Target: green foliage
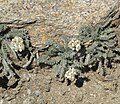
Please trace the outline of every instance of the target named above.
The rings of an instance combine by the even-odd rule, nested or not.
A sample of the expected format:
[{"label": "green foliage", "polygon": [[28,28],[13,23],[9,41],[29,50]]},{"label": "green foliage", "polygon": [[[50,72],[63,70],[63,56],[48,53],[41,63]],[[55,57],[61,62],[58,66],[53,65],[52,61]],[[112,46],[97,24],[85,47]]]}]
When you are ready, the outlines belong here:
[{"label": "green foliage", "polygon": [[[0,57],[1,63],[0,63],[2,70],[0,74],[3,77],[7,77],[9,81],[14,78],[14,79],[18,78],[18,76],[15,70],[16,69],[17,69],[24,66],[25,63],[29,63],[28,62],[30,58],[28,57],[31,57],[32,52],[31,48],[32,49],[29,37],[27,34],[28,33],[24,30],[12,29],[7,26],[3,24],[0,24]],[[18,49],[16,52],[14,49],[11,45],[12,40],[15,38],[16,36],[16,39],[22,39],[19,41],[23,40],[23,44],[21,45],[26,46],[20,50],[19,51],[20,46],[18,43],[19,46],[18,47],[17,45]],[[9,83],[7,84],[11,86],[13,84],[17,81],[18,80],[14,80],[15,82]],[[12,45],[15,46],[17,43],[16,42]],[[23,59],[27,61],[25,62],[23,62]],[[18,63],[21,61],[21,64]],[[22,50],[23,49],[25,50]]]},{"label": "green foliage", "polygon": [[[59,42],[57,40],[49,39],[43,46],[39,47],[32,47],[27,31],[19,29],[12,29],[7,26],[3,24],[0,24],[0,66],[2,70],[0,74],[3,78],[3,76],[7,77],[10,82],[11,78],[14,78],[11,80],[18,78],[17,76],[16,69],[21,68],[28,68],[34,60],[36,64],[42,66],[42,65],[49,66],[55,70],[56,74],[60,81],[63,81],[65,78],[73,82],[75,78],[80,78],[82,74],[87,71],[92,70],[97,70],[98,68],[99,74],[104,75],[105,73],[105,69],[106,67],[110,67],[112,62],[120,62],[120,49],[118,46],[118,41],[116,35],[115,29],[119,26],[115,21],[117,20],[119,25],[120,19],[120,13],[119,9],[114,11],[110,12],[108,16],[102,20],[103,21],[99,23],[94,26],[90,25],[86,25],[81,27],[78,36],[69,36],[65,35],[61,36]],[[10,83],[8,83],[8,87],[14,84],[14,82]]]},{"label": "green foliage", "polygon": [[[115,12],[116,13],[109,14],[109,18],[104,18],[104,21],[99,23],[94,26],[90,25],[86,25],[81,27],[78,36],[64,36],[60,37],[62,42],[64,42],[62,44],[51,39],[49,39],[49,40],[44,47],[48,47],[43,50],[41,55],[39,58],[39,64],[43,64],[52,66],[60,80],[64,79],[65,75],[65,74],[69,69],[69,67],[72,67],[77,69],[78,76],[79,75],[80,75],[86,71],[88,69],[87,71],[92,70],[93,70],[93,68],[99,69],[98,70],[101,75],[105,75],[105,69],[106,67],[110,67],[112,62],[120,62],[120,49],[118,46],[118,41],[116,36],[115,27],[116,29],[118,25],[115,25],[111,22],[115,20],[113,19],[117,12],[119,15],[119,11]],[[120,18],[118,15],[117,19],[120,20]],[[78,45],[78,49],[77,47]]]}]

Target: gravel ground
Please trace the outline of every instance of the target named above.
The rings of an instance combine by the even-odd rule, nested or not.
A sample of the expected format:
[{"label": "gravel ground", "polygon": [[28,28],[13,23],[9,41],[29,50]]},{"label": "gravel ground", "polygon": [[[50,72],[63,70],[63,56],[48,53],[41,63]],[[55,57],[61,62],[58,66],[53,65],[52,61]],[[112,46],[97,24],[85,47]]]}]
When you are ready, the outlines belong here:
[{"label": "gravel ground", "polygon": [[[72,35],[77,35],[79,31],[80,26],[89,23],[94,24],[98,23],[101,18],[105,16],[108,11],[115,6],[115,4],[119,2],[119,0],[0,0],[0,23],[5,23],[13,27],[19,28],[23,27],[29,31],[32,41],[33,45],[39,45],[44,43],[47,39],[51,37],[57,39],[58,39],[60,35],[65,35],[63,34]],[[104,81],[94,72],[87,73],[88,78],[91,80],[80,83],[82,84],[77,86],[73,84],[69,86],[65,85],[67,84],[56,81],[54,73],[49,69],[42,69],[37,67],[34,69],[29,71],[25,70],[21,70],[18,72],[21,78],[21,79],[16,87],[12,88],[5,89],[4,86],[0,87],[0,104],[120,104],[120,78],[119,80],[120,74],[120,65],[115,65],[115,68],[114,68],[108,72],[109,74],[107,77],[111,79],[110,81]],[[0,79],[0,83],[4,83],[2,79]]]},{"label": "gravel ground", "polygon": [[[30,32],[32,37],[35,38],[33,43],[36,45],[36,44],[40,44],[40,42],[42,42],[46,41],[46,38],[50,37],[54,37],[65,34],[70,35],[74,34],[78,34],[79,28],[82,25],[86,23],[90,23],[94,24],[98,22],[108,11],[109,10],[119,1],[117,0],[9,0],[11,1],[5,0],[0,0],[0,21],[3,22],[9,22],[16,24],[20,24],[22,23],[35,21],[37,22],[33,25],[35,26],[28,26],[26,27],[29,32]],[[37,36],[37,41],[36,39]]]}]

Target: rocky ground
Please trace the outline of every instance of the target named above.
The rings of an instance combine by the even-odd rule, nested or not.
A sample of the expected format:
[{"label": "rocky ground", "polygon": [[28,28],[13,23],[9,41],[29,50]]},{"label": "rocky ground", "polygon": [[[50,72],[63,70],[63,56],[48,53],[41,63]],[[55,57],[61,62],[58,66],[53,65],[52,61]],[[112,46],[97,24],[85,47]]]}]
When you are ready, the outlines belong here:
[{"label": "rocky ground", "polygon": [[[115,6],[115,4],[119,2],[119,0],[0,0],[0,23],[5,23],[12,27],[19,28],[24,28],[28,30],[30,34],[33,45],[37,46],[42,44],[47,41],[47,39],[51,37],[55,39],[58,39],[60,35],[65,35],[63,34],[72,35],[77,35],[79,31],[80,26],[87,23],[95,24],[99,22],[100,18],[104,17],[108,11]],[[120,104],[120,72],[119,67],[120,69],[120,64],[115,64],[112,69],[108,69],[107,76],[104,78],[100,76],[95,72],[86,73],[87,79],[83,81],[83,80],[75,84],[73,83],[68,86],[64,83],[58,82],[55,77],[55,73],[50,69],[41,69],[40,67],[36,67],[32,70],[19,70],[18,72],[21,78],[17,86],[13,86],[13,88],[6,88],[6,86],[0,86],[0,104]],[[5,83],[4,80],[0,79],[0,83]]]}]

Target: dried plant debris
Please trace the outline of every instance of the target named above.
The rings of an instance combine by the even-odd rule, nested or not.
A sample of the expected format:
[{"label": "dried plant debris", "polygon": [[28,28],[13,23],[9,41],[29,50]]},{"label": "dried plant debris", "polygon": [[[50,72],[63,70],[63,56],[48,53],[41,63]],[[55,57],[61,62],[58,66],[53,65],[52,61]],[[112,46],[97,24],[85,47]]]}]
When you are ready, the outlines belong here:
[{"label": "dried plant debris", "polygon": [[24,30],[12,29],[7,26],[8,25],[0,24],[0,63],[1,71],[0,76],[3,77],[4,77],[4,76],[8,78],[9,82],[8,83],[9,86],[13,85],[18,79],[19,77],[17,74],[15,69],[19,69],[19,68],[24,66],[24,64],[28,63],[30,59],[30,58],[32,55],[32,47],[30,41],[30,39],[27,32]]}]

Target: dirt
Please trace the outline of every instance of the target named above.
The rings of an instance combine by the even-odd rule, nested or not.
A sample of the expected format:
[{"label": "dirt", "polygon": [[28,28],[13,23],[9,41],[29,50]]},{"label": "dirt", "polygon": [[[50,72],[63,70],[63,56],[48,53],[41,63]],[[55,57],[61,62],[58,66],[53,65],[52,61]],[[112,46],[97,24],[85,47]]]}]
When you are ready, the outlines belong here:
[{"label": "dirt", "polygon": [[[0,83],[2,83],[0,87],[0,104],[120,104],[120,72],[119,67],[120,69],[120,64],[113,64],[113,69],[107,69],[107,74],[105,77],[99,76],[96,72],[92,72],[86,73],[87,79],[82,79],[77,82],[67,86],[66,82],[62,83],[57,80],[54,72],[52,69],[36,67],[32,70],[28,70],[22,69],[17,72],[20,76],[21,80],[15,85],[10,88],[6,88],[7,79],[0,79]],[[120,0],[9,0],[0,0],[0,23],[6,23],[10,26],[19,28],[22,27],[28,30],[30,34],[33,46],[37,46],[43,44],[50,38],[58,39],[60,35],[65,35],[63,34],[72,35],[77,35],[79,31],[80,26],[89,23],[94,24],[98,23],[100,19],[106,15],[108,11],[116,5]],[[118,34],[119,32],[118,38],[120,44],[120,33],[118,28]]]}]

